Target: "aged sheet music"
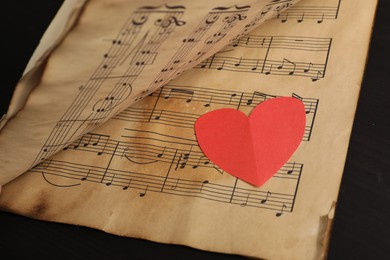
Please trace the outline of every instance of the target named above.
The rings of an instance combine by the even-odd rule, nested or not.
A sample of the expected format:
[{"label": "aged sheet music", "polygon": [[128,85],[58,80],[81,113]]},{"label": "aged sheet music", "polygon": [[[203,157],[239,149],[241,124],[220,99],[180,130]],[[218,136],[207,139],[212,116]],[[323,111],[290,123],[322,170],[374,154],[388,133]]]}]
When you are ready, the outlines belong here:
[{"label": "aged sheet music", "polygon": [[[128,18],[128,13],[121,15],[123,7],[92,2],[86,7],[79,24],[51,57],[41,83],[29,98],[40,104],[55,97],[44,95],[47,89],[64,82],[77,86],[77,91],[85,93],[101,85],[113,86],[107,92],[103,91],[88,112],[78,112],[90,95],[79,95],[63,116],[58,110],[65,105],[58,99],[58,108],[52,107],[51,129],[36,133],[36,140],[29,141],[29,145],[39,149],[22,148],[29,154],[21,158],[17,168],[2,158],[2,174],[6,169],[15,172],[37,165],[4,187],[0,198],[1,209],[39,219],[88,226],[119,235],[147,239],[159,242],[181,244],[207,250],[268,259],[320,259],[326,257],[326,250],[366,58],[376,1],[358,0],[303,0],[252,31],[250,25],[264,19],[264,11],[277,9],[289,1],[279,1],[255,10],[245,7],[254,3],[228,4],[217,11],[211,6],[203,18],[193,21],[192,29],[174,33],[185,21],[185,12],[179,6],[166,5],[160,9],[141,9]],[[302,143],[291,159],[263,186],[256,188],[225,173],[204,156],[197,144],[193,124],[200,115],[218,108],[234,108],[249,114],[258,103],[278,96],[291,96],[303,101],[306,110],[307,124]],[[175,45],[166,49],[172,59],[165,65],[156,53],[165,40],[158,29],[151,25],[168,22],[164,30],[171,30]],[[103,11],[106,16],[124,26],[113,32],[111,27],[104,30],[107,20],[92,19]],[[84,28],[103,27],[101,38],[83,38]],[[94,52],[103,48],[100,60],[84,61],[84,52]],[[4,138],[0,141],[2,153],[11,152],[2,148],[17,141]],[[194,67],[181,74],[197,57],[206,55]],[[137,102],[129,107],[122,101],[134,95]],[[67,72],[69,67],[87,77],[70,76]],[[203,44],[195,51],[188,47],[201,40]],[[236,37],[222,37],[234,27]],[[22,127],[10,121],[9,131]],[[206,30],[213,30],[207,39],[203,38]],[[149,23],[148,30],[143,31],[140,25]],[[170,23],[162,18],[169,11]],[[20,117],[36,116],[46,122],[33,112]],[[177,72],[182,75],[169,82]],[[63,143],[74,139],[73,143],[68,146]],[[239,27],[240,17],[247,16]],[[34,163],[28,160],[34,154]],[[23,159],[30,163],[22,166]],[[215,54],[219,46],[225,47]],[[80,132],[87,133],[77,139]],[[130,88],[137,83],[140,88]],[[230,24],[237,21],[237,28]],[[144,76],[137,78],[141,71]]]},{"label": "aged sheet music", "polygon": [[[241,4],[231,0],[223,1],[223,5],[212,3],[206,0],[189,3],[182,1],[168,1],[154,0],[145,5],[144,1],[119,1],[91,1],[85,6],[83,14],[72,31],[52,55],[41,78],[32,80],[35,84],[40,79],[40,84],[30,96],[22,111],[15,115],[16,110],[20,109],[27,95],[34,86],[22,84],[16,88],[20,98],[14,98],[9,112],[0,125],[7,126],[2,128],[0,138],[0,158],[4,158],[0,166],[0,184],[6,183],[57,152],[71,143],[83,134],[88,132],[131,105],[219,50],[235,38],[247,33],[266,20],[293,5],[298,0],[251,0]],[[84,1],[75,1],[75,9],[72,13],[79,13]],[[64,27],[69,29],[77,18],[69,14],[69,26]]]}]

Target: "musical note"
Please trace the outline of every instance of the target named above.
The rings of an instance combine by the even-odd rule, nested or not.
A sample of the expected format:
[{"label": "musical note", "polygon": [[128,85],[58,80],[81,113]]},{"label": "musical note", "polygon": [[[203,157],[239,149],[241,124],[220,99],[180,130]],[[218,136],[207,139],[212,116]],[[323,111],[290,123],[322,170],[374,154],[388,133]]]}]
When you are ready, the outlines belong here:
[{"label": "musical note", "polygon": [[252,105],[252,103],[255,103],[256,104],[263,101],[267,100],[268,98],[266,94],[256,91],[254,91],[251,98],[247,100],[246,105]]},{"label": "musical note", "polygon": [[143,197],[147,195],[147,193],[149,185],[148,184],[143,192],[139,192],[139,197]]},{"label": "musical note", "polygon": [[304,73],[305,73],[309,72],[311,68],[311,67],[314,65],[310,62],[308,67],[305,69],[304,68]]},{"label": "musical note", "polygon": [[312,109],[315,109],[311,107],[313,107],[313,103],[309,103],[309,107],[305,107],[305,113],[308,114],[312,112]]},{"label": "musical note", "polygon": [[[210,162],[207,158],[206,156],[200,156],[196,164],[192,166],[193,169],[197,169],[199,166],[199,165],[203,164],[204,165],[208,165]],[[203,163],[200,162],[203,161]]]},{"label": "musical note", "polygon": [[317,71],[317,72],[316,76],[311,78],[313,82],[315,82],[319,80],[319,78],[322,74],[322,72],[321,71]]},{"label": "musical note", "polygon": [[202,63],[199,64],[201,64],[200,67],[200,68],[204,68],[208,65],[209,59],[204,60]]},{"label": "musical note", "polygon": [[269,196],[272,195],[271,192],[267,191],[267,193],[265,199],[263,199],[259,202],[262,204],[265,204],[268,200]]},{"label": "musical note", "polygon": [[206,104],[202,105],[205,107],[210,107],[210,106],[212,102],[213,96],[211,96],[209,100]]},{"label": "musical note", "polygon": [[110,181],[109,180],[106,184],[106,186],[110,186],[112,184],[116,174],[114,173],[111,178]]},{"label": "musical note", "polygon": [[281,19],[281,22],[284,23],[288,20],[289,13],[285,13],[284,16],[285,17]]},{"label": "musical note", "polygon": [[234,64],[235,67],[240,66],[242,59],[242,57],[241,57],[238,62]]},{"label": "musical note", "polygon": [[218,70],[222,70],[224,68],[225,60],[223,61],[221,66],[216,69]]},{"label": "musical note", "polygon": [[194,93],[195,92],[183,89],[172,88],[170,91],[170,93],[168,95],[164,96],[164,99],[168,99],[172,97],[170,96],[176,96],[174,97],[182,98],[186,100],[186,103],[190,103],[192,101]]},{"label": "musical note", "polygon": [[171,190],[175,190],[177,187],[179,183],[180,179],[179,177],[176,182],[176,184],[171,186]]},{"label": "musical note", "polygon": [[83,181],[87,180],[90,173],[90,169],[89,169],[86,175],[80,179]]},{"label": "musical note", "polygon": [[321,19],[317,20],[317,23],[320,24],[324,21],[324,18],[325,14],[323,13],[321,17]]},{"label": "musical note", "polygon": [[287,171],[287,174],[292,174],[294,172],[295,168],[295,163],[294,161],[291,169]]},{"label": "musical note", "polygon": [[[143,188],[139,193],[139,197],[144,197],[149,192],[160,192],[172,195],[200,198],[211,200],[218,202],[225,202],[237,204],[243,207],[248,205],[255,207],[276,210],[279,215],[283,214],[287,208],[288,203],[292,203],[295,195],[278,192],[276,197],[272,199],[272,203],[267,203],[273,192],[269,190],[264,198],[264,192],[256,189],[239,188],[241,187],[213,183],[208,180],[198,181],[180,178],[171,178],[168,176],[146,175],[142,172],[112,169],[106,174],[110,174],[108,182],[103,180],[106,172],[103,168],[91,165],[53,160],[53,167],[45,169],[44,175],[51,175],[63,178],[74,179],[75,176],[79,176],[81,180],[96,183],[96,179],[102,179],[101,183],[106,187],[114,185],[120,186],[122,190],[128,190],[132,183],[141,183]],[[41,165],[32,169],[32,171],[42,174],[43,170]],[[169,185],[169,189],[161,189],[165,184]],[[249,199],[259,201],[261,203],[253,203]],[[87,174],[84,175],[77,175],[81,171]],[[61,173],[60,177],[58,174],[59,170]],[[134,184],[137,188],[139,185]],[[245,196],[237,194],[245,194]],[[119,176],[116,181],[116,176]],[[201,198],[199,195],[202,194]]]},{"label": "musical note", "polygon": [[250,69],[253,71],[257,70],[259,63],[260,60],[257,60],[256,65]]},{"label": "musical note", "polygon": [[302,13],[302,14],[301,18],[296,21],[299,23],[300,23],[304,21],[305,13]]},{"label": "musical note", "polygon": [[189,151],[185,153],[180,155],[179,160],[178,158],[177,164],[175,170],[177,170],[179,166],[180,169],[184,169],[185,168],[187,164],[193,148],[193,145],[191,145]]},{"label": "musical note", "polygon": [[159,114],[153,118],[156,120],[159,120],[160,119],[162,115],[164,110],[160,110]]},{"label": "musical note", "polygon": [[273,65],[272,63],[271,66],[270,66],[268,71],[265,72],[265,75],[270,75],[272,71]]},{"label": "musical note", "polygon": [[130,186],[132,180],[130,177],[130,179],[126,186],[122,187],[123,190],[127,190]]},{"label": "musical note", "polygon": [[[103,154],[106,148],[108,141],[108,137],[107,139],[104,143],[104,145],[102,149],[100,149],[102,150],[98,152],[97,155],[99,155],[99,156]],[[100,141],[100,137],[102,136],[99,136],[99,140],[98,143]]]},{"label": "musical note", "polygon": [[76,149],[80,146],[81,142],[84,137],[83,135],[83,137],[79,139],[76,145],[75,144],[73,148]]},{"label": "musical note", "polygon": [[250,194],[248,192],[247,196],[246,201],[240,204],[241,207],[245,207],[247,205],[249,198]]},{"label": "musical note", "polygon": [[286,62],[291,65],[293,65],[293,66],[292,70],[287,74],[292,75],[295,73],[296,65],[295,63],[289,60],[284,58],[282,64],[276,68],[279,69],[277,70],[283,69],[285,65],[285,61]]},{"label": "musical note", "polygon": [[[308,77],[313,78],[313,69],[323,71],[325,71],[327,64],[326,60],[330,50],[331,38],[302,37],[294,36],[267,36],[249,35],[241,38],[229,45],[234,47],[239,46],[245,48],[265,48],[264,56],[256,59],[246,58],[242,55],[238,57],[234,57],[235,52],[242,54],[241,50],[230,49],[221,51],[194,68],[214,69],[219,70],[225,70],[237,72],[258,73],[269,75],[282,75]],[[297,52],[306,54],[300,60],[292,61],[287,55],[280,61],[273,59],[274,53],[278,53],[277,49],[286,49],[285,53],[294,57]],[[222,56],[222,53],[230,52],[232,56]],[[312,62],[316,59],[316,65]],[[317,61],[319,58],[323,62]]]},{"label": "musical note", "polygon": [[204,180],[202,183],[201,187],[199,191],[201,193],[202,193],[204,185],[208,184],[210,182],[208,180]]},{"label": "musical note", "polygon": [[280,211],[275,214],[276,217],[279,217],[283,215],[284,211],[284,209],[286,209],[287,208],[285,204],[283,204]]},{"label": "musical note", "polygon": [[165,146],[161,153],[157,154],[158,159],[159,158],[162,158],[165,152],[166,148]]}]

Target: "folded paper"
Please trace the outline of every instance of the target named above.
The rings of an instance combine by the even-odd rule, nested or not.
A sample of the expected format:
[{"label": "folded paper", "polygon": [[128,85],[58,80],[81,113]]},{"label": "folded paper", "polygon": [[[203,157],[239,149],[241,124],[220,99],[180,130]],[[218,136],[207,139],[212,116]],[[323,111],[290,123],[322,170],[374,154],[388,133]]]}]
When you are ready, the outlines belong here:
[{"label": "folded paper", "polygon": [[270,99],[257,105],[248,118],[243,112],[233,109],[221,109],[212,111],[203,115],[196,121],[195,128],[197,139],[200,146],[205,155],[218,166],[230,174],[240,179],[257,186],[261,186],[270,178],[287,162],[298,147],[303,137],[305,128],[306,120],[305,108],[302,102],[298,98],[284,97]]}]

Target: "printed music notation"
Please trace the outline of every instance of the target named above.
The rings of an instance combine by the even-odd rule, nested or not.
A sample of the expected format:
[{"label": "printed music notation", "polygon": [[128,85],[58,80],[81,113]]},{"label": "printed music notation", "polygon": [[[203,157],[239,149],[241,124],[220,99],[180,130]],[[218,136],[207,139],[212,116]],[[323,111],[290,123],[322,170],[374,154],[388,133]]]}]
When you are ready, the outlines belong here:
[{"label": "printed music notation", "polygon": [[87,165],[53,159],[48,161],[43,162],[32,169],[32,172],[39,173],[51,184],[61,187],[61,185],[53,184],[51,179],[66,179],[69,181],[73,181],[71,185],[64,185],[64,187],[70,187],[80,185],[84,182],[88,182],[99,183],[108,186],[120,188],[124,191],[138,190],[138,197],[146,197],[148,193],[153,192],[211,200],[218,202],[229,203],[239,205],[242,207],[256,207],[276,211],[276,217],[282,216],[283,212],[292,212],[294,207],[295,193],[291,194],[259,189],[253,189],[243,188],[238,186],[238,179],[236,179],[232,185],[223,185],[212,182],[206,179],[202,180],[191,180],[178,177],[178,178],[153,174],[144,174],[139,172]]},{"label": "printed music notation", "polygon": [[[188,139],[164,135],[157,133],[132,129],[125,129],[130,134],[122,136],[128,141],[120,141],[111,139],[109,136],[105,135],[88,133],[62,150],[75,150],[92,153],[98,156],[107,155],[121,159],[127,160],[132,163],[140,165],[147,165],[159,163],[166,164],[172,164],[175,171],[180,171],[187,168],[194,170],[199,169],[210,169],[215,170],[219,173],[223,173],[223,170],[207,159],[201,151],[195,140]],[[302,168],[302,164],[294,162],[288,162],[275,174],[274,178],[298,179]]]},{"label": "printed music notation", "polygon": [[[288,36],[268,36],[246,35],[231,43],[225,48],[211,57],[194,67],[200,69],[208,69],[238,72],[254,73],[266,75],[276,75],[293,76],[308,77],[315,82],[325,77],[326,68],[331,47],[332,38],[323,38]],[[247,48],[255,49],[248,54],[243,51]],[[296,55],[304,53],[305,60],[296,60],[303,58]]]},{"label": "printed music notation", "polygon": [[[158,47],[162,44],[153,35],[169,34],[176,27],[183,26],[186,22],[181,19],[183,11],[179,8],[168,12],[165,19],[159,18],[156,24],[158,33],[141,33],[141,27],[137,31],[137,39],[132,42],[120,37],[127,35],[124,30],[112,43],[112,47],[104,56],[103,61],[85,85],[79,87],[80,94],[89,93],[88,96],[80,96],[80,103],[70,107],[69,118],[64,117],[57,123],[56,132],[52,133],[37,159],[42,160],[32,171],[40,173],[47,182],[58,187],[71,187],[87,182],[101,183],[106,186],[119,187],[124,191],[137,190],[137,194],[142,198],[153,192],[194,197],[244,206],[275,210],[277,218],[287,212],[292,212],[301,174],[304,164],[296,162],[288,162],[268,181],[269,188],[251,189],[244,183],[226,174],[203,155],[194,138],[186,138],[138,129],[131,124],[124,132],[120,139],[112,139],[108,134],[88,133],[72,143],[67,136],[74,136],[76,127],[86,133],[91,126],[99,124],[111,114],[115,113],[117,105],[131,96],[133,83],[145,66],[153,64],[158,54]],[[245,20],[246,7],[236,7],[212,10],[188,36],[182,39],[182,45],[153,81],[148,90],[143,91],[140,99],[146,98],[115,117],[115,119],[138,123],[153,123],[183,129],[187,134],[193,131],[193,125],[198,116],[205,112],[222,107],[232,107],[248,114],[258,103],[277,96],[256,91],[252,93],[188,86],[166,85],[156,92],[150,93],[155,85],[165,84],[168,79],[189,68],[189,64],[198,60],[220,41],[237,22]],[[234,40],[224,51],[199,64],[210,69],[222,62],[222,67],[216,70],[229,70],[229,65],[244,71],[249,66],[251,72],[259,72],[263,74],[305,76],[315,81],[324,76],[327,63],[313,59],[309,61],[296,62],[292,57],[279,57],[278,49],[289,50],[290,55],[296,52],[316,53],[316,57],[330,52],[331,39],[301,37],[263,36],[249,35]],[[301,100],[305,105],[307,120],[304,140],[309,141],[313,128],[318,105],[318,99],[301,97],[293,92],[292,96]],[[96,163],[80,162],[77,155],[74,160],[63,161],[61,155],[55,156],[50,161],[43,161],[55,148],[65,150],[62,154],[75,153],[82,158],[86,155],[100,158]],[[239,49],[250,48],[259,54],[264,54],[263,59],[254,59],[250,57],[223,57],[223,53],[229,52],[235,54]],[[104,99],[96,101],[90,109],[85,104],[93,100],[93,95],[103,85],[112,87],[111,91]],[[130,19],[131,26],[142,26],[151,17],[141,16]],[[245,28],[250,28],[257,18],[263,19],[265,12],[278,11],[278,6],[272,6],[250,21]],[[177,104],[183,104],[197,112],[177,111]],[[83,119],[74,108],[81,110],[92,110],[90,115]],[[195,56],[188,55],[198,43],[204,45]],[[205,32],[213,26],[215,33],[205,40]],[[126,54],[129,49],[120,49],[131,45],[134,50],[131,55]],[[129,61],[130,67],[120,70],[116,69]],[[143,124],[142,129],[148,129],[150,125]],[[149,9],[147,14],[153,13],[153,9]],[[160,32],[159,27],[166,29]]]},{"label": "printed music notation", "polygon": [[[182,20],[186,7],[181,5],[177,6],[162,5],[154,7],[150,6],[141,7],[133,13],[120,30],[116,38],[112,40],[109,50],[103,55],[101,62],[91,76],[84,85],[78,87],[79,93],[65,113],[57,123],[32,164],[35,165],[70,143],[75,137],[87,132],[94,127],[102,123],[120,110],[120,105],[125,101],[131,99],[133,93],[134,83],[147,66],[154,64],[160,48],[178,27],[186,26],[187,22]],[[134,97],[134,101],[138,101],[169,80],[191,66],[190,62],[195,62],[208,52],[228,34],[230,30],[240,23],[244,22],[247,17],[245,14],[251,6],[236,6],[214,8],[207,13],[198,26],[193,29],[187,37],[182,40],[182,45],[160,72],[147,89],[142,90],[140,96]],[[106,89],[109,93],[103,98],[96,98],[98,92]],[[198,50],[197,54],[190,54],[194,49]],[[214,34],[205,33],[212,29]]]},{"label": "printed music notation", "polygon": [[[187,112],[170,110],[166,103],[175,100],[180,100],[187,104],[192,104],[197,107],[203,108],[205,110],[197,109],[194,111],[204,112],[213,109],[224,108],[228,107],[242,110],[244,112],[248,113],[258,104],[268,99],[276,97],[276,96],[258,92],[251,93],[208,88],[202,88],[191,86],[183,86],[168,84],[163,87],[146,98],[142,106],[136,104],[128,108],[121,113],[115,116],[113,119],[144,123],[152,123],[176,127],[192,129],[196,120],[202,114],[195,112]],[[303,139],[305,141],[309,141],[313,130],[315,118],[318,106],[319,100],[312,98],[303,98],[295,94],[291,95],[302,100],[306,110],[307,123]],[[148,103],[148,107],[144,106]]]},{"label": "printed music notation", "polygon": [[303,2],[297,4],[291,7],[282,13],[279,14],[272,19],[279,19],[283,23],[287,22],[291,20],[300,23],[304,22],[306,20],[315,20],[319,24],[323,23],[325,19],[326,20],[337,19],[340,10],[341,0],[328,0],[324,1],[318,1],[319,5],[313,5],[312,2],[309,6]]},{"label": "printed music notation", "polygon": [[[108,50],[103,56],[101,62],[86,83],[78,88],[79,92],[70,106],[55,126],[35,160],[33,164],[34,165],[54,154],[59,149],[68,145],[74,136],[78,136],[86,132],[92,127],[101,123],[118,109],[117,106],[130,97],[133,90],[132,84],[147,66],[153,64],[159,49],[162,44],[167,40],[169,35],[177,28],[187,23],[180,18],[184,15],[185,6],[168,6],[166,5],[154,8],[150,7],[141,8],[135,11],[125,23],[115,39],[112,40],[111,45]],[[96,99],[96,95],[100,89],[109,89],[108,93],[104,99]],[[147,31],[142,28],[147,27]]]},{"label": "printed music notation", "polygon": [[[191,34],[182,39],[182,44],[174,55],[161,71],[159,74],[149,87],[149,89],[155,89],[156,87],[166,83],[174,76],[180,75],[184,71],[193,66],[191,65],[200,59],[221,41],[237,23],[246,19],[245,13],[248,11],[249,6],[242,6],[240,7],[236,6],[235,8],[231,7],[227,8],[218,7],[213,9],[210,13],[208,13]],[[201,49],[199,49],[195,56],[189,58],[189,54],[194,47],[201,42],[209,29],[214,26],[219,26],[217,31],[216,31],[210,36],[203,40],[203,45]]]}]

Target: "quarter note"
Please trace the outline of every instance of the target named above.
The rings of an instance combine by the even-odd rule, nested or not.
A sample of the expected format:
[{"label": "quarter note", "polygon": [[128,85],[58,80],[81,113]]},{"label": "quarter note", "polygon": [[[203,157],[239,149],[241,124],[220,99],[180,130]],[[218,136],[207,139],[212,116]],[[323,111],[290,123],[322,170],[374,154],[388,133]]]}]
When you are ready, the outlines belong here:
[{"label": "quarter note", "polygon": [[267,75],[271,74],[273,68],[273,64],[272,63],[268,71],[265,72],[265,75]]},{"label": "quarter note", "polygon": [[281,19],[281,22],[284,23],[288,20],[288,15],[290,14],[286,13],[285,12],[284,18]]},{"label": "quarter note", "polygon": [[153,118],[156,120],[159,120],[161,117],[164,110],[160,110],[159,114]]},{"label": "quarter note", "polygon": [[210,107],[210,106],[212,102],[213,97],[212,95],[210,99],[205,105],[204,103],[204,107]]},{"label": "quarter note", "polygon": [[238,62],[234,64],[235,67],[240,66],[240,65],[242,61],[242,57],[241,56]]},{"label": "quarter note", "polygon": [[166,148],[165,146],[161,153],[157,154],[158,159],[159,158],[162,158],[165,152]]},{"label": "quarter note", "polygon": [[84,177],[81,178],[81,181],[83,181],[87,180],[90,173],[90,168],[87,173]]},{"label": "quarter note", "polygon": [[181,178],[178,178],[175,185],[171,186],[171,190],[175,190],[177,187],[179,183],[180,179]]},{"label": "quarter note", "polygon": [[273,194],[272,193],[268,191],[267,192],[265,199],[263,199],[259,202],[262,204],[265,204],[268,200],[269,196]]},{"label": "quarter note", "polygon": [[257,70],[259,64],[259,60],[257,60],[256,65],[250,69],[253,71]]},{"label": "quarter note", "polygon": [[299,23],[300,23],[304,21],[305,13],[302,13],[302,14],[301,18],[296,21]]},{"label": "quarter note", "polygon": [[130,186],[132,180],[131,177],[127,185],[122,188],[123,190],[127,190]]},{"label": "quarter note", "polygon": [[324,14],[323,12],[321,19],[317,20],[318,25],[319,24],[323,22],[324,18]]},{"label": "quarter note", "polygon": [[322,72],[321,71],[317,71],[317,72],[316,76],[311,78],[313,82],[315,82],[319,80],[319,78],[322,74]]},{"label": "quarter note", "polygon": [[285,204],[283,204],[280,211],[275,214],[276,217],[278,217],[282,216],[283,212],[284,214],[284,209],[286,209],[287,208]]},{"label": "quarter note", "polygon": [[202,68],[204,68],[208,65],[209,59],[207,59],[203,61],[200,66]]},{"label": "quarter note", "polygon": [[295,162],[294,162],[291,169],[287,171],[287,174],[292,174],[294,172],[295,168]]},{"label": "quarter note", "polygon": [[305,73],[309,72],[311,68],[313,65],[310,61],[308,68],[304,69],[304,73]]},{"label": "quarter note", "polygon": [[312,102],[308,103],[310,104],[308,108],[305,109],[305,113],[308,114],[312,112],[312,108],[313,104]]},{"label": "quarter note", "polygon": [[139,197],[143,197],[147,195],[148,186],[148,184],[143,192],[139,192]]},{"label": "quarter note", "polygon": [[241,207],[245,207],[247,205],[249,198],[250,194],[248,192],[247,196],[246,201],[240,204]]},{"label": "quarter note", "polygon": [[201,187],[199,192],[201,193],[203,189],[204,185],[208,184],[210,182],[208,180],[204,180],[202,183]]},{"label": "quarter note", "polygon": [[216,69],[218,70],[222,70],[224,68],[225,60],[223,61],[221,66]]}]

